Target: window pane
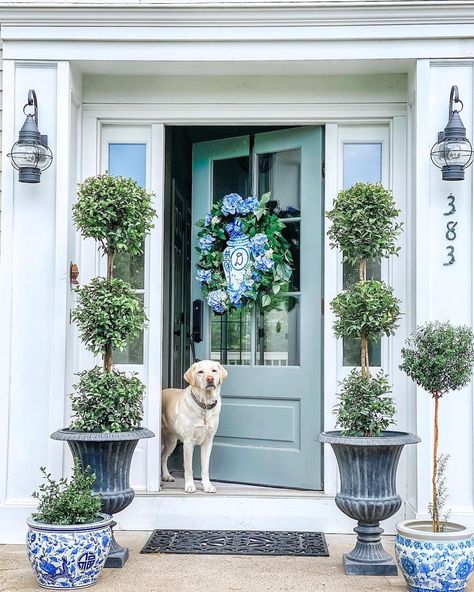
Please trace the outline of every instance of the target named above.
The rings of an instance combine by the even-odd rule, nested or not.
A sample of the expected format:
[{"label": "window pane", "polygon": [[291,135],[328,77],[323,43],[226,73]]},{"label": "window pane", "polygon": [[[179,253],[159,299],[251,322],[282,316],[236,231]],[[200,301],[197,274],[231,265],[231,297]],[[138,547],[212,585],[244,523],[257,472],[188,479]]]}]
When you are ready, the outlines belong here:
[{"label": "window pane", "polygon": [[[124,143],[109,144],[109,162],[108,171],[110,175],[129,177],[133,179],[142,187],[146,187],[146,144]],[[130,283],[135,290],[141,290],[145,289],[144,266],[144,253],[132,257],[125,253],[120,253],[114,257],[114,276]],[[143,364],[144,332],[123,351],[113,351],[113,359],[115,364]],[[144,296],[140,293],[139,297],[143,302]]]},{"label": "window pane", "polygon": [[300,327],[299,298],[291,296],[274,300],[270,310],[260,311],[257,315],[257,341],[256,364],[268,366],[298,366],[300,362]]},{"label": "window pane", "polygon": [[[358,265],[351,265],[346,262],[343,265],[343,289],[346,290],[353,285],[359,280],[359,269]],[[381,267],[380,260],[371,258],[367,262],[367,266],[366,275],[367,279],[381,280]]]},{"label": "window pane", "polygon": [[223,364],[236,365],[250,365],[251,353],[251,314],[247,312],[234,311],[221,316],[211,312],[211,359],[218,361]]},{"label": "window pane", "polygon": [[120,253],[114,257],[114,276],[130,283],[134,289],[144,289],[144,253],[132,256],[126,253]]},{"label": "window pane", "polygon": [[213,161],[213,202],[220,200],[226,195],[232,193],[237,193],[245,198],[250,194],[249,175],[249,157],[238,157],[233,158]]},{"label": "window pane", "polygon": [[269,208],[282,217],[296,217],[300,216],[300,186],[301,152],[300,148],[273,153],[262,154],[258,156],[258,191],[259,197],[268,192],[272,192],[271,201],[269,204]]},{"label": "window pane", "polygon": [[[143,364],[144,358],[144,336],[143,332],[132,342],[127,344],[126,348],[122,351],[116,350],[113,351],[113,364]],[[144,299],[144,294],[138,294],[137,296],[143,303]]]},{"label": "window pane", "polygon": [[[382,143],[344,143],[343,180],[344,190],[358,182],[369,182],[374,183],[382,181]],[[343,366],[360,366],[360,339],[354,338],[343,338]],[[347,289],[359,280],[358,265],[351,265],[343,263],[343,289]],[[369,343],[369,358],[371,366],[381,366],[381,344],[378,340]],[[368,259],[367,264],[367,279],[381,280],[381,263],[379,259]]]},{"label": "window pane", "polygon": [[[343,366],[352,366],[356,367],[360,366],[360,360],[361,340],[357,338],[349,338],[345,337],[343,340]],[[369,358],[370,366],[381,367],[381,341],[379,339],[375,341],[369,341]]]},{"label": "window pane", "polygon": [[344,149],[343,182],[344,190],[358,182],[376,183],[381,181],[382,147],[382,143],[344,143]]},{"label": "window pane", "polygon": [[115,144],[109,144],[109,167],[108,171],[110,175],[119,176],[130,177],[139,183],[140,186],[145,187],[146,183],[146,144],[113,143]]}]

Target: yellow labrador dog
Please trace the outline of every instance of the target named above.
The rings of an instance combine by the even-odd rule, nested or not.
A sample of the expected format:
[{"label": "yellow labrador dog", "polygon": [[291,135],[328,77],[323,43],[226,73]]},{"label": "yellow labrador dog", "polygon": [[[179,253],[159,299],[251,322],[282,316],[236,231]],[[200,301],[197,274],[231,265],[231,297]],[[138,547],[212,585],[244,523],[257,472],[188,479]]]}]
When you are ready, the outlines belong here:
[{"label": "yellow labrador dog", "polygon": [[161,457],[163,481],[174,481],[168,470],[167,462],[170,455],[175,448],[178,440],[183,442],[184,462],[185,488],[186,493],[196,493],[192,467],[194,446],[201,445],[201,474],[204,493],[215,493],[216,489],[209,480],[209,465],[214,435],[217,432],[221,407],[221,399],[220,394],[221,386],[228,373],[219,363],[209,360],[204,360],[193,364],[184,374],[184,378],[190,385],[185,389],[165,389],[162,393],[162,453]]}]

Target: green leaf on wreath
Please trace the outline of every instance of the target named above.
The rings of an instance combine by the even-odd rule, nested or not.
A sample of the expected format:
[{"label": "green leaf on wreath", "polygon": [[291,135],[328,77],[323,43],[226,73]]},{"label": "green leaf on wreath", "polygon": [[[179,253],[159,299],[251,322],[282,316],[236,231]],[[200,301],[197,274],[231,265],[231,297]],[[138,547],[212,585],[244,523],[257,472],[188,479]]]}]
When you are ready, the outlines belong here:
[{"label": "green leaf on wreath", "polygon": [[263,206],[269,202],[271,198],[271,192],[269,192],[264,194],[263,194],[260,200],[261,207],[262,206]]},{"label": "green leaf on wreath", "polygon": [[264,307],[269,306],[271,302],[271,298],[268,294],[264,294],[262,297],[262,307]]}]

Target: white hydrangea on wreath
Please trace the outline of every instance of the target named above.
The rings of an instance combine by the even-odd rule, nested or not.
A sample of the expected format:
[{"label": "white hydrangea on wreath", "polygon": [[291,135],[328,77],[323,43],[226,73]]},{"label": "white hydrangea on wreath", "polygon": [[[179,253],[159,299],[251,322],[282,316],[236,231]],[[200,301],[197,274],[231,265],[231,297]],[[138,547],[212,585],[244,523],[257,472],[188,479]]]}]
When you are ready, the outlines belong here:
[{"label": "white hydrangea on wreath", "polygon": [[222,314],[235,310],[250,310],[257,302],[263,309],[271,306],[274,297],[282,291],[287,290],[292,271],[290,266],[292,259],[288,243],[282,234],[285,224],[274,214],[269,212],[266,206],[271,197],[270,193],[264,194],[260,200],[256,197],[243,198],[235,193],[230,193],[214,204],[210,212],[195,224],[202,228],[198,234],[198,245],[196,249],[199,254],[196,277],[200,284],[206,301],[215,313]]}]

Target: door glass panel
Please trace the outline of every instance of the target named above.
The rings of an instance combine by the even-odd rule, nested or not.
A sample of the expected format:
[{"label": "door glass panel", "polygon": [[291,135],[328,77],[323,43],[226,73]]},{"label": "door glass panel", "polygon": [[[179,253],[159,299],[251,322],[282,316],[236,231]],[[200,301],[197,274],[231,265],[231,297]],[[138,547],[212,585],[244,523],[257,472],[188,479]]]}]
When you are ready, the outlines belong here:
[{"label": "door glass panel", "polygon": [[[358,182],[377,183],[382,181],[382,142],[373,143],[344,143],[343,150],[343,176],[344,190]],[[343,366],[360,366],[360,339],[354,338],[343,338]],[[345,290],[359,280],[358,265],[350,265],[346,261],[343,265],[343,289]],[[381,341],[379,340],[369,342],[369,357],[371,366],[381,366]],[[368,259],[367,264],[367,279],[381,280],[381,259]]]},{"label": "door glass panel", "polygon": [[250,194],[249,173],[249,157],[236,157],[232,158],[213,161],[213,203],[231,193],[237,193],[245,198]]},{"label": "door glass panel", "polygon": [[300,289],[300,221],[292,221],[290,222],[286,222],[286,226],[282,232],[283,235],[289,244],[289,249],[292,255],[293,259],[292,267],[293,271],[287,288],[284,288],[285,291],[294,292],[298,292]]},{"label": "door glass panel", "polygon": [[223,364],[236,365],[250,365],[251,355],[251,330],[252,318],[249,312],[233,311],[222,316],[211,312],[211,359],[219,362]]},{"label": "door glass panel", "polygon": [[281,217],[299,217],[301,208],[300,203],[300,181],[301,159],[301,149],[293,149],[272,153],[262,154],[258,155],[258,194],[260,198],[264,193],[272,192],[271,201],[269,207]]},{"label": "door glass panel", "polygon": [[[110,175],[129,177],[135,180],[140,186],[145,187],[146,183],[146,143],[110,143],[109,148],[109,154],[108,171]],[[140,299],[144,303],[145,278],[144,251],[145,245],[143,245],[143,253],[132,256],[122,252],[114,257],[114,276],[130,283]],[[125,351],[113,351],[113,360],[115,364],[143,364],[144,337],[143,333],[133,342],[128,344]]]},{"label": "door glass panel", "polygon": [[298,366],[300,362],[300,326],[299,297],[289,296],[274,301],[270,310],[260,311],[257,316],[257,333],[256,364],[268,366]]}]

